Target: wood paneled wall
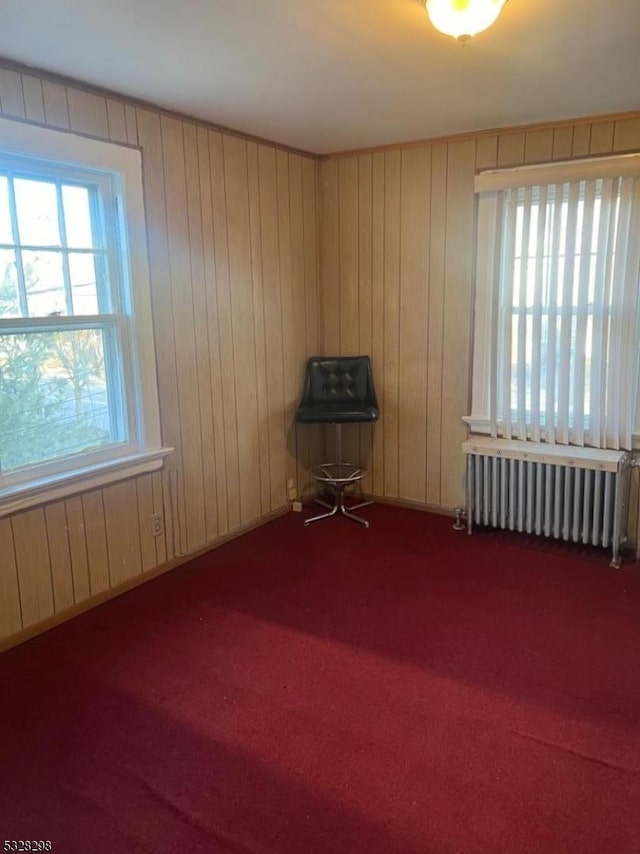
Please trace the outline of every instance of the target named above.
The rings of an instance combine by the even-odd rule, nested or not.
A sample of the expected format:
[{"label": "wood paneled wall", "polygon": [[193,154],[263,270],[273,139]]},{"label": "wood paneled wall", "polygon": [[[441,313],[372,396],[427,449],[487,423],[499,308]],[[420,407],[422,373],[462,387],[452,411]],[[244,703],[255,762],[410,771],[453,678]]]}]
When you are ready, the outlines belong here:
[{"label": "wood paneled wall", "polygon": [[[475,217],[474,174],[480,170],[640,149],[640,118],[625,118],[476,136],[329,158],[321,163],[321,291],[323,314],[323,345],[325,353],[371,353],[382,415],[370,447],[370,430],[350,429],[349,450],[358,459],[369,459],[372,476],[365,489],[375,495],[446,508],[464,504],[464,462],[460,447],[467,434],[462,417],[469,412]],[[631,533],[635,535],[638,501],[636,484],[632,494]]]},{"label": "wood paneled wall", "polygon": [[[147,475],[0,519],[0,639],[15,634],[183,554],[202,547],[271,513],[286,504],[288,478],[305,490],[308,467],[320,457],[319,433],[293,429],[292,417],[301,389],[305,358],[319,348],[316,160],[135,105],[125,99],[106,97],[6,67],[0,69],[0,115],[134,145],[142,148],[153,310],[163,443],[176,448],[161,474]],[[150,516],[163,512],[166,533],[153,539]]]}]

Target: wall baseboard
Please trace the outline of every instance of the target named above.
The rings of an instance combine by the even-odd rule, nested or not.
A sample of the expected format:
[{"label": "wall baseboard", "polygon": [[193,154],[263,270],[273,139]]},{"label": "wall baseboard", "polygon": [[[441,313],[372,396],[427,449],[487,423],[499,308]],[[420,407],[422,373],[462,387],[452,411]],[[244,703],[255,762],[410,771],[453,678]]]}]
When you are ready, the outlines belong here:
[{"label": "wall baseboard", "polygon": [[[347,498],[354,498],[360,500],[370,500],[378,504],[402,507],[409,509],[455,518],[456,514],[455,509],[440,506],[407,499],[393,498],[377,495],[365,492],[355,492],[347,493]],[[304,494],[301,499],[304,505],[312,502],[316,497],[321,495],[321,491],[317,490],[316,491]]]},{"label": "wall baseboard", "polygon": [[366,500],[370,500],[376,503],[400,507],[452,517],[456,515],[454,509],[407,499],[393,498],[366,493],[362,493],[362,497]]},{"label": "wall baseboard", "polygon": [[269,513],[226,534],[198,549],[187,554],[178,556],[101,593],[73,605],[16,633],[0,639],[0,654],[54,628],[90,610],[132,590],[231,541],[291,511],[290,501]]}]

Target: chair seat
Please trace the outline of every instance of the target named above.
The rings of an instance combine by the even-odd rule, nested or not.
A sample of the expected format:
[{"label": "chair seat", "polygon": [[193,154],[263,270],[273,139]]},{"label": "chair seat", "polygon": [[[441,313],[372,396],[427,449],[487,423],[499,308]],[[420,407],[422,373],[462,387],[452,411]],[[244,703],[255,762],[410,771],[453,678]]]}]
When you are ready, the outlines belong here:
[{"label": "chair seat", "polygon": [[339,423],[362,422],[375,422],[379,416],[379,410],[374,406],[353,401],[331,403],[325,402],[314,405],[300,406],[296,413],[296,421],[303,423]]}]

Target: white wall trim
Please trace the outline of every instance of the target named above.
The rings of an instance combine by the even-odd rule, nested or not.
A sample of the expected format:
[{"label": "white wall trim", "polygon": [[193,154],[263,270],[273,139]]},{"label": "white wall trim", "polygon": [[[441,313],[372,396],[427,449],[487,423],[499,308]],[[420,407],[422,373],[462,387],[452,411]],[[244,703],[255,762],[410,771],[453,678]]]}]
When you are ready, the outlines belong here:
[{"label": "white wall trim", "polygon": [[611,178],[627,175],[640,175],[640,153],[627,154],[593,158],[575,159],[568,161],[558,161],[550,164],[522,166],[510,168],[483,171],[475,177],[475,193],[491,192],[503,189],[545,185],[603,178]]},{"label": "white wall trim", "polygon": [[118,459],[101,464],[77,469],[22,485],[6,488],[0,491],[0,518],[22,510],[98,488],[114,482],[130,478],[160,469],[165,458],[173,452],[173,448],[162,448]]},{"label": "white wall trim", "polygon": [[124,246],[122,269],[126,280],[122,289],[127,305],[121,308],[123,321],[130,325],[130,334],[126,337],[132,351],[123,368],[134,389],[131,404],[135,409],[135,435],[130,436],[131,449],[113,463],[68,469],[56,478],[41,477],[14,487],[10,485],[0,489],[0,516],[33,504],[70,494],[140,472],[153,463],[155,468],[161,467],[162,460],[171,450],[162,447],[148,256],[141,153],[140,149],[0,117],[0,151],[23,158],[33,158],[38,161],[86,168],[111,176],[118,211],[110,212],[118,218],[121,242]]},{"label": "white wall trim", "polygon": [[471,436],[462,446],[463,453],[467,455],[480,455],[531,462],[545,463],[596,470],[617,472],[627,465],[630,457],[630,452],[542,443],[518,440],[508,440],[483,436]]}]

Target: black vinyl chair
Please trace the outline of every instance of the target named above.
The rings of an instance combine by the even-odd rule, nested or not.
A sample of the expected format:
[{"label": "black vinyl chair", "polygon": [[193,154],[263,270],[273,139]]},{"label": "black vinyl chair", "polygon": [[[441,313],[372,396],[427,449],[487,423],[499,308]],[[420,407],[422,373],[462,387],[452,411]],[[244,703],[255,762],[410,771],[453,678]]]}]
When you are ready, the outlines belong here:
[{"label": "black vinyl chair", "polygon": [[333,495],[333,501],[329,502],[321,498],[315,498],[316,502],[327,508],[329,512],[305,520],[305,525],[340,514],[367,527],[368,521],[355,515],[351,511],[370,505],[373,501],[365,501],[349,507],[345,502],[345,489],[360,482],[369,472],[358,464],[342,462],[342,425],[346,423],[372,423],[379,419],[379,409],[373,381],[370,358],[366,356],[346,356],[324,357],[315,356],[308,359],[303,395],[295,417],[298,423],[333,424],[335,431],[335,462],[325,463],[312,469],[312,477]]}]

